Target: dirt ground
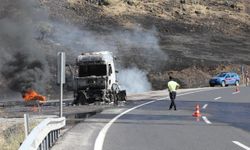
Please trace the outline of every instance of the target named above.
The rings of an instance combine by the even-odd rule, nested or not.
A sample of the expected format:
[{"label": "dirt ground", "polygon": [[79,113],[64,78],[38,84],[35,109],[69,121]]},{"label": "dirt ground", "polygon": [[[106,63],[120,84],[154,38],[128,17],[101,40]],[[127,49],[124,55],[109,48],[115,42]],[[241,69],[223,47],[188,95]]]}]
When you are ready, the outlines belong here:
[{"label": "dirt ground", "polygon": [[146,63],[143,55],[148,55],[140,52],[143,47],[128,47],[131,49],[125,50],[123,46],[120,47],[117,54],[122,61],[120,62],[122,66],[129,67],[135,66],[148,72],[148,76],[153,86],[153,89],[163,89],[162,83],[166,81],[168,72],[175,72],[175,76],[179,78],[183,83],[183,87],[194,87],[207,86],[207,80],[212,76],[222,71],[229,71],[236,70],[240,73],[239,66],[244,65],[248,66],[250,63],[250,5],[247,0],[241,0],[237,1],[231,0],[208,0],[204,1],[198,0],[195,2],[187,0],[183,3],[177,0],[157,0],[153,1],[149,0],[127,0],[123,1],[117,0],[104,0],[104,5],[98,5],[96,1],[80,0],[66,0],[62,1],[54,0],[45,0],[41,2],[49,11],[52,18],[59,18],[77,26],[82,29],[97,33],[100,37],[109,35],[115,31],[132,31],[136,28],[141,28],[145,31],[157,30],[153,34],[157,36],[160,49],[166,56],[163,58],[157,57],[153,57],[154,53],[149,53],[150,61]]}]

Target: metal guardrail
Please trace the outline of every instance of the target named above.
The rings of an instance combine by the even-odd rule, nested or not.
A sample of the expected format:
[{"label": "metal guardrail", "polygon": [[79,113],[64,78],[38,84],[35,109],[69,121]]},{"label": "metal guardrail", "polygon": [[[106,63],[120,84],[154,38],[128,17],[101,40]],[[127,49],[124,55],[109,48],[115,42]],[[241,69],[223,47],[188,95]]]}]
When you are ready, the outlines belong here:
[{"label": "metal guardrail", "polygon": [[[33,106],[34,104],[34,102],[31,102],[28,104],[23,101],[17,100],[10,101],[6,101],[3,99],[4,100],[0,102],[0,107],[6,107],[21,106]],[[53,99],[49,100],[44,104],[42,105],[45,106],[59,106],[59,100],[57,99]],[[73,102],[74,98],[66,98],[68,99],[63,99],[63,103],[65,103],[65,105],[69,105]]]},{"label": "metal guardrail", "polygon": [[60,134],[60,129],[64,127],[66,123],[66,118],[64,117],[60,117],[62,118],[48,118],[42,121],[39,125],[35,127],[24,141],[20,147],[19,150],[48,150],[51,148],[58,138]]}]

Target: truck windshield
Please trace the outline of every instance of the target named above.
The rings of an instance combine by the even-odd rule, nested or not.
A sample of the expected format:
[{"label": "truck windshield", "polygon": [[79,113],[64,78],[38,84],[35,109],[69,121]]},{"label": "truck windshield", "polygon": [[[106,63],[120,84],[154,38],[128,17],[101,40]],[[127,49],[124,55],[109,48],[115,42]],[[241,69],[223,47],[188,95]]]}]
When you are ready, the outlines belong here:
[{"label": "truck windshield", "polygon": [[97,64],[93,65],[80,65],[79,68],[79,77],[83,77],[95,75],[96,76],[103,76],[107,75],[107,71],[106,66],[105,64],[100,64],[96,65]]}]

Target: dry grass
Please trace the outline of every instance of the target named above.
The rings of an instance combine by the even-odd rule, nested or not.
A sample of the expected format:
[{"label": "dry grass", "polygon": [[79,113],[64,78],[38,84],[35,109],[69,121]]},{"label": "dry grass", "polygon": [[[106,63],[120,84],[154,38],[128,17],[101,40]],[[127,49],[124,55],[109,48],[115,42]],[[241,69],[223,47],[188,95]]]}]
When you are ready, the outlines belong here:
[{"label": "dry grass", "polygon": [[[6,121],[2,123],[0,123],[0,144],[1,150],[17,150],[20,146],[20,145],[24,140],[25,136],[24,131],[24,124],[19,121],[18,122],[20,123],[14,122],[10,123],[11,121],[9,122],[7,118]],[[31,120],[30,125],[31,130],[33,128],[37,125],[37,121],[33,120]]]},{"label": "dry grass", "polygon": [[83,5],[84,2],[81,0],[67,0],[68,3],[70,7],[75,7],[77,5]]},{"label": "dry grass", "polygon": [[0,143],[0,147],[4,150],[15,150],[19,148],[20,144],[24,139],[24,129],[23,124],[16,124],[18,125],[14,125],[5,130],[4,129],[3,135],[3,139],[1,141],[4,143]]},{"label": "dry grass", "polygon": [[[175,12],[179,12],[180,14],[185,13],[186,15],[190,15],[193,19],[197,17],[202,18],[210,17],[211,15],[219,17],[226,14],[230,15],[234,18],[246,18],[245,7],[249,7],[246,2],[240,1],[234,4],[235,9],[231,8],[231,0],[211,0],[207,2],[204,2],[200,0],[187,0],[187,3],[182,5],[179,1],[171,0],[146,0],[148,1],[140,0],[103,0],[108,3],[107,7],[102,7],[104,15],[110,16],[135,15],[133,14],[141,15],[150,14],[162,17],[162,18],[169,19],[174,18],[170,16]],[[73,8],[80,7],[84,7],[87,0],[67,0],[69,6]],[[208,3],[214,4],[213,6],[209,6]],[[239,9],[241,11],[236,11]],[[248,21],[243,21],[246,22]]]}]

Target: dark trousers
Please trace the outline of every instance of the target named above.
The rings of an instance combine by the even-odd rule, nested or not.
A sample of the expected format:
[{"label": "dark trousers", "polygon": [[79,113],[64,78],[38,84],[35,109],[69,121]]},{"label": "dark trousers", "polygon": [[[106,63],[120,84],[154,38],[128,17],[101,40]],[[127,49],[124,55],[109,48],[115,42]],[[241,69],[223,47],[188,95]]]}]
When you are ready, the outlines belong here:
[{"label": "dark trousers", "polygon": [[174,90],[173,92],[169,92],[170,97],[171,101],[171,103],[169,109],[170,111],[174,105],[174,109],[176,110],[175,98],[176,98],[176,93]]}]

